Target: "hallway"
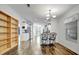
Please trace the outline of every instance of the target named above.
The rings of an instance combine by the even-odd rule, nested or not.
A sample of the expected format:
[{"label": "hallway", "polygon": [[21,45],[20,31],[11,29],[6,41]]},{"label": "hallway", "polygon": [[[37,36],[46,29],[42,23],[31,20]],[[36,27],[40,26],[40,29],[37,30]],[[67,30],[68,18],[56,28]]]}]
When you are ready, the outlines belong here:
[{"label": "hallway", "polygon": [[75,55],[79,54],[79,5],[77,4],[3,4],[1,5],[0,6],[0,55]]},{"label": "hallway", "polygon": [[[25,55],[41,55],[42,53],[41,52],[40,41],[37,41],[37,38],[36,40],[34,40],[22,41],[20,45],[22,46],[19,48],[18,49],[18,54]],[[38,39],[39,40],[39,37]]]}]

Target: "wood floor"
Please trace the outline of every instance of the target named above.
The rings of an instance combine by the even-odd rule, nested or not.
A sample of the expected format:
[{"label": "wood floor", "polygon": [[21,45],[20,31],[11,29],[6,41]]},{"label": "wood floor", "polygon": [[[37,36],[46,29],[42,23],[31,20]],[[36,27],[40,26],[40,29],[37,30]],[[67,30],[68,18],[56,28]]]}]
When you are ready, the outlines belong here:
[{"label": "wood floor", "polygon": [[36,42],[38,41],[30,41],[24,42],[26,41],[22,42],[21,41],[21,45],[18,49],[14,49],[14,50],[7,53],[4,55],[8,54],[6,55],[78,55],[76,53],[72,51],[58,43],[54,43],[56,44],[53,46],[42,46],[38,43]]},{"label": "wood floor", "polygon": [[76,53],[72,51],[58,43],[54,43],[56,44],[53,46],[41,46],[42,48],[41,47],[42,53],[42,54],[49,55],[78,55]]}]

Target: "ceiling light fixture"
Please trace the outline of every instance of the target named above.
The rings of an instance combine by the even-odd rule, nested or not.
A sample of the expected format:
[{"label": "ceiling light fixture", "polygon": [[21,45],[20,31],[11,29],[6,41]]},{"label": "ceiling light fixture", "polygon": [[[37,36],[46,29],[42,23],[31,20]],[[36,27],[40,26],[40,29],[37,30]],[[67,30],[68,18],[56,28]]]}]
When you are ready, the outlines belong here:
[{"label": "ceiling light fixture", "polygon": [[48,14],[46,16],[47,24],[49,25],[50,24],[51,26],[51,20],[56,18],[57,16],[56,15],[57,9],[53,8],[54,9],[49,9]]},{"label": "ceiling light fixture", "polygon": [[57,10],[58,9],[52,8],[54,9],[50,9],[49,12],[46,16],[46,20],[51,20],[52,17],[53,19],[56,18],[56,14],[55,14]]}]

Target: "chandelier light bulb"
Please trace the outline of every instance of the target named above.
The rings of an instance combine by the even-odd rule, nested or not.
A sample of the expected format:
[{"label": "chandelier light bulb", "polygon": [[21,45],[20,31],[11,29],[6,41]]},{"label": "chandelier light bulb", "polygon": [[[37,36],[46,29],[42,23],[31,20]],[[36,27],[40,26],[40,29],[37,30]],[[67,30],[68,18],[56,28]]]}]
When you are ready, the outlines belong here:
[{"label": "chandelier light bulb", "polygon": [[46,19],[48,20],[50,18],[47,17]]},{"label": "chandelier light bulb", "polygon": [[49,17],[51,15],[47,14],[46,17]]},{"label": "chandelier light bulb", "polygon": [[56,15],[51,16],[54,18],[56,18]]}]

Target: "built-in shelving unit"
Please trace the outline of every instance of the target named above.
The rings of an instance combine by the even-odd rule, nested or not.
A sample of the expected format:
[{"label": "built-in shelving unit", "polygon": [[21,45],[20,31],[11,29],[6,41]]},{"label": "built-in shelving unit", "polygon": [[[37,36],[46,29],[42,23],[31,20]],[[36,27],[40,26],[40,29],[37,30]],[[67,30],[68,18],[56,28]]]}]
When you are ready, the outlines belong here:
[{"label": "built-in shelving unit", "polygon": [[8,15],[1,11],[0,12],[0,54],[4,54],[5,53],[9,50],[16,46],[18,46],[18,20]]},{"label": "built-in shelving unit", "polygon": [[11,19],[11,46],[13,46],[18,43],[18,35],[17,30],[18,32],[17,28],[18,30],[18,21],[16,19],[12,18]]}]

